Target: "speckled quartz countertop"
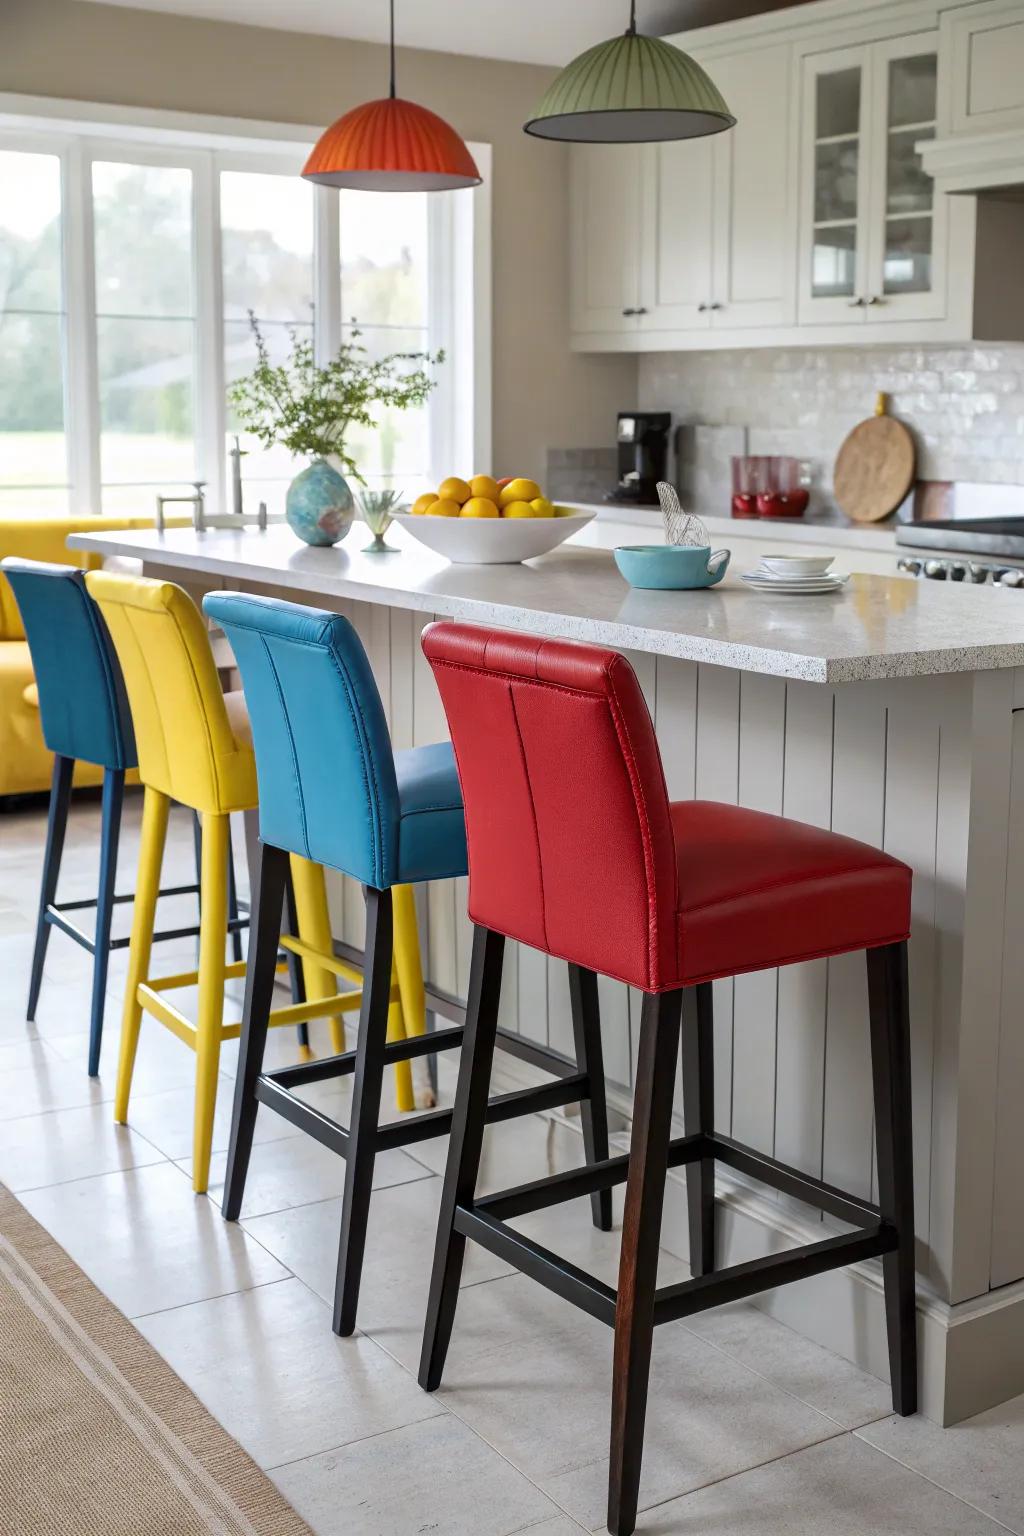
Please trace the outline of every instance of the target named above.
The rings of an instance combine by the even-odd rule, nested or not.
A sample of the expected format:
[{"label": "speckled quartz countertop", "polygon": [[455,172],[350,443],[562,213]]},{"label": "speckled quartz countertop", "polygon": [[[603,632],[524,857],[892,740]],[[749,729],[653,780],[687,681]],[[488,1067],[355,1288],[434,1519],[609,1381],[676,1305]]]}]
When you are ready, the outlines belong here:
[{"label": "speckled quartz countertop", "polygon": [[732,569],[718,588],[692,592],[645,592],[628,589],[614,565],[609,546],[622,541],[622,525],[591,525],[582,536],[543,558],[524,565],[451,566],[393,526],[387,537],[400,551],[386,556],[362,553],[364,530],[357,526],[342,546],[317,550],[299,544],[286,526],[232,531],[115,532],[72,536],[71,546],[141,559],[147,568],[213,585],[219,582],[275,588],[310,600],[345,598],[724,666],[742,671],[827,683],[977,671],[1024,665],[1024,595],[1013,590],[955,586],[901,577],[854,575],[841,594],[816,597],[769,595],[747,589]]}]

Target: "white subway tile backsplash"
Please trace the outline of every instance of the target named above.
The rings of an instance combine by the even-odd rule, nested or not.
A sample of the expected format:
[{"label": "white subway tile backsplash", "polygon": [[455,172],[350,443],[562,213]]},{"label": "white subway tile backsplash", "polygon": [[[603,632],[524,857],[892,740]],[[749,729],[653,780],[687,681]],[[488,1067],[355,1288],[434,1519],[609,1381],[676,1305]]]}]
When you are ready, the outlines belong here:
[{"label": "white subway tile backsplash", "polygon": [[789,453],[815,462],[815,482],[828,494],[835,456],[846,433],[873,410],[876,391],[890,394],[890,410],[914,430],[919,449],[918,474],[925,479],[1024,483],[1024,344],[999,344],[950,347],[905,347],[823,348],[647,354],[639,359],[639,409],[670,409],[678,422],[748,427],[750,453]]}]

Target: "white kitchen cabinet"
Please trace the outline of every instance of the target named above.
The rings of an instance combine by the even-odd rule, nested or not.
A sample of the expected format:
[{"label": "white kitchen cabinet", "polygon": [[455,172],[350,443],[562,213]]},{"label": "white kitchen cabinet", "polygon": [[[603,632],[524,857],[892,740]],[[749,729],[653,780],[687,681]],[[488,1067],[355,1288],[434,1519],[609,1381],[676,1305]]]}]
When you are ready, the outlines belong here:
[{"label": "white kitchen cabinet", "polygon": [[600,333],[644,345],[644,338],[786,323],[792,319],[795,297],[793,262],[795,215],[791,147],[790,49],[779,46],[708,62],[708,69],[728,100],[743,102],[737,127],[711,137],[641,146],[573,146],[571,168],[573,191],[572,243],[573,329],[575,336]]},{"label": "white kitchen cabinet", "polygon": [[640,268],[640,331],[645,332],[664,330],[706,330],[710,327],[713,292],[713,216],[716,161],[714,138],[702,138],[645,146],[643,220],[639,234]]},{"label": "white kitchen cabinet", "polygon": [[714,138],[714,211],[712,299],[712,328],[717,332],[786,325],[795,318],[795,281],[796,184],[793,172],[794,114],[790,85],[791,51],[785,44],[723,56],[707,61],[709,72],[739,118],[736,127]]},{"label": "white kitchen cabinet", "polygon": [[949,195],[923,167],[919,148],[942,150],[968,122],[986,144],[1024,124],[1024,0],[981,0],[944,9],[938,0],[894,0],[890,6],[832,0],[708,28],[680,41],[708,70],[737,115],[737,126],[709,139],[660,145],[573,150],[572,343],[575,350],[633,352],[896,342],[912,344],[1024,339],[1024,296],[1016,277],[1024,251],[1024,202]]},{"label": "white kitchen cabinet", "polygon": [[799,312],[801,325],[854,326],[862,334],[899,321],[942,318],[946,312],[947,199],[936,200],[932,183],[922,170],[916,144],[935,135],[938,33],[924,33],[812,55],[803,58]]},{"label": "white kitchen cabinet", "polygon": [[990,133],[1024,129],[1024,6],[1020,0],[986,0],[979,4],[964,5],[943,13],[941,23],[945,64],[943,81],[947,114],[946,132],[956,134],[967,132]]},{"label": "white kitchen cabinet", "polygon": [[640,244],[643,148],[637,145],[573,145],[571,155],[570,257],[571,261],[571,318],[573,333],[629,334],[637,332],[640,283]]}]

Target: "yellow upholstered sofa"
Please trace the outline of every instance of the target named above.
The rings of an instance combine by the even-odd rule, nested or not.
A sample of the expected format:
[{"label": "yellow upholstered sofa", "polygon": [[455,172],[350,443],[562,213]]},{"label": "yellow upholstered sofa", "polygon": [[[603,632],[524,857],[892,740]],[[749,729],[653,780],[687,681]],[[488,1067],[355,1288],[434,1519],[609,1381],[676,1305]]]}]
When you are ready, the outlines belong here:
[{"label": "yellow upholstered sofa", "polygon": [[[8,581],[0,574],[0,796],[49,789],[53,758],[44,745],[34,693],[32,666],[17,605]],[[11,556],[95,568],[101,563],[99,557],[66,548],[66,537],[77,532],[153,527],[153,518],[144,516],[129,518],[0,515],[0,558]],[[102,782],[102,769],[81,763],[76,770],[75,783],[84,785]]]}]

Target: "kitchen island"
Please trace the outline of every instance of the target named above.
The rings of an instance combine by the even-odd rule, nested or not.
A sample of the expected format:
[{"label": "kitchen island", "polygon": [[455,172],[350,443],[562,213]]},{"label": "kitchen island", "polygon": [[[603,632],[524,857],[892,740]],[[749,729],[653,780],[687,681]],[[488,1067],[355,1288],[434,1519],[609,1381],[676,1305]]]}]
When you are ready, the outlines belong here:
[{"label": "kitchen island", "polygon": [[[790,598],[749,591],[732,571],[719,588],[695,593],[642,593],[626,588],[602,544],[609,531],[592,524],[583,538],[527,566],[450,566],[393,528],[394,555],[364,554],[360,526],[335,550],[299,546],[288,530],[81,534],[75,546],[142,560],[145,572],[179,581],[197,596],[215,587],[273,593],[347,613],[364,640],[399,749],[446,735],[444,716],[418,640],[425,621],[446,615],[611,645],[630,655],[652,710],[672,796],[726,800],[824,825],[883,847],[914,867],[914,927],[911,948],[915,1163],[924,1409],[947,1423],[1024,1390],[1024,1038],[1019,1003],[1024,990],[1024,610],[1014,593],[856,574],[840,596]],[[865,966],[857,954],[715,983],[717,1128],[845,1188],[870,1196],[875,1185]],[[777,1316],[881,1375],[886,1374],[881,1282],[871,1265],[786,1288],[764,1302]],[[520,945],[501,1002],[505,1026],[569,1052],[571,1037],[565,968]],[[758,1195],[722,1174],[723,1240],[728,1261],[805,1239],[817,1217],[788,1201]],[[434,989],[456,999],[464,994],[470,945],[462,881],[421,892],[425,967]],[[600,983],[607,1070],[627,1110],[639,1000],[616,982]],[[361,943],[361,894],[341,881],[334,893],[337,938]],[[686,1252],[681,1199],[668,1212],[675,1250]],[[585,792],[587,765],[567,765]]]}]

